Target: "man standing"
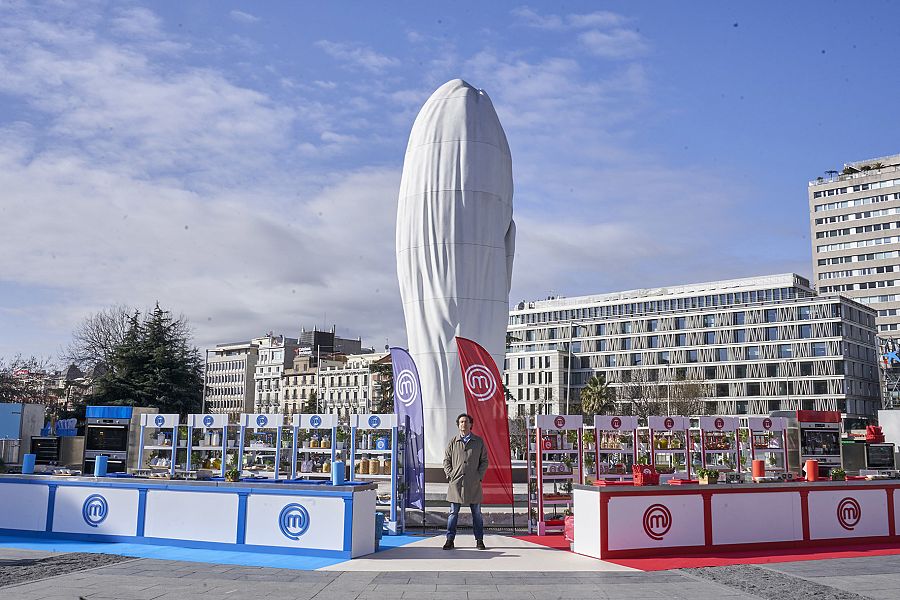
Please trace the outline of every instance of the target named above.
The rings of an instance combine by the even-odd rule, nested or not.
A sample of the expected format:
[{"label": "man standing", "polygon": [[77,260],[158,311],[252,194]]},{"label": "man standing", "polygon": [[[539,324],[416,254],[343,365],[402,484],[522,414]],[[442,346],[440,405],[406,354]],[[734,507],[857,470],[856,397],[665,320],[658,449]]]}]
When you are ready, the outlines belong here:
[{"label": "man standing", "polygon": [[488,455],[483,439],[470,432],[474,421],[471,415],[464,413],[457,417],[458,434],[450,442],[445,453],[443,465],[448,482],[447,500],[450,504],[450,513],[448,519],[447,540],[442,549],[453,550],[460,508],[464,504],[469,505],[472,516],[476,547],[481,550],[486,549],[483,540],[483,520],[480,507],[482,500],[482,481],[488,466]]}]

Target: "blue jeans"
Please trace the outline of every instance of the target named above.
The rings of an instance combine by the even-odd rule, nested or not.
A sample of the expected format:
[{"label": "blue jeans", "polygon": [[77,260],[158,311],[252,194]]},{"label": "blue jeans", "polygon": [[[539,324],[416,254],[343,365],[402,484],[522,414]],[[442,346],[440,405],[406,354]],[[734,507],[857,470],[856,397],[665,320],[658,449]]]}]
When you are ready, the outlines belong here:
[{"label": "blue jeans", "polygon": [[[470,504],[470,508],[472,516],[474,532],[474,536],[476,540],[483,540],[483,519],[481,511],[480,504]],[[450,503],[450,510],[447,527],[447,538],[452,541],[456,534],[459,512],[462,505],[459,503]]]}]

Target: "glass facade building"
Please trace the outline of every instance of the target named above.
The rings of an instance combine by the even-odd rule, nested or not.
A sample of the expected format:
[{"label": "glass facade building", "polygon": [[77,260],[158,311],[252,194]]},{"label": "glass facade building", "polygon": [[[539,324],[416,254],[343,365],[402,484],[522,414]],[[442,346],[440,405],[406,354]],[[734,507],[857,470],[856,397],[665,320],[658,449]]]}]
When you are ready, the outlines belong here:
[{"label": "glass facade building", "polygon": [[615,393],[618,409],[625,414],[638,413],[637,404],[652,398],[658,413],[690,384],[700,412],[711,414],[766,414],[774,410],[837,410],[855,416],[873,415],[879,406],[879,384],[876,360],[875,311],[844,296],[815,294],[807,280],[793,273],[672,287],[519,303],[510,311],[504,376],[511,415],[576,412],[580,409],[580,391],[592,376],[602,374]]}]

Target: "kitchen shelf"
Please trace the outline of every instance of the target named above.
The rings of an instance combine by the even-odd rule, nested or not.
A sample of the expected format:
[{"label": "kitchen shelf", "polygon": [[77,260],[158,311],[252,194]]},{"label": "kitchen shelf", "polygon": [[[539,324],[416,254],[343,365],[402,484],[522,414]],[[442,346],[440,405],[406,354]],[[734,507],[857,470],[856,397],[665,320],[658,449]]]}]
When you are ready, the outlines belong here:
[{"label": "kitchen shelf", "polygon": [[[543,535],[557,529],[548,523],[557,511],[546,509],[557,506],[572,506],[572,486],[583,482],[585,449],[583,419],[582,415],[538,415],[527,429],[527,434],[530,441],[527,465],[529,525],[529,532]],[[544,462],[561,465],[571,466],[571,472],[547,472]],[[573,448],[560,448],[565,440],[574,434]],[[549,449],[543,447],[546,440],[558,447]],[[560,499],[560,490],[567,496]]]}]

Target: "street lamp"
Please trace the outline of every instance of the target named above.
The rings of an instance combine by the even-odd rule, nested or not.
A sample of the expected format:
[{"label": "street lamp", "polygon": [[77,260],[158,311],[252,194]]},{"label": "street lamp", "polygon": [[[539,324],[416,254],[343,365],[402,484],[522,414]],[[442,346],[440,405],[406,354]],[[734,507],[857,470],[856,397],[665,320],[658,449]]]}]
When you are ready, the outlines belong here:
[{"label": "street lamp", "polygon": [[204,372],[203,380],[202,397],[202,404],[201,413],[205,413],[206,411],[207,382],[208,376],[209,378],[208,371],[209,349],[205,349]]},{"label": "street lamp", "polygon": [[571,385],[572,355],[572,346],[574,334],[574,328],[580,325],[574,322],[569,322],[569,328],[568,357],[567,369],[566,392],[566,407],[565,414],[569,414],[570,403]]}]

